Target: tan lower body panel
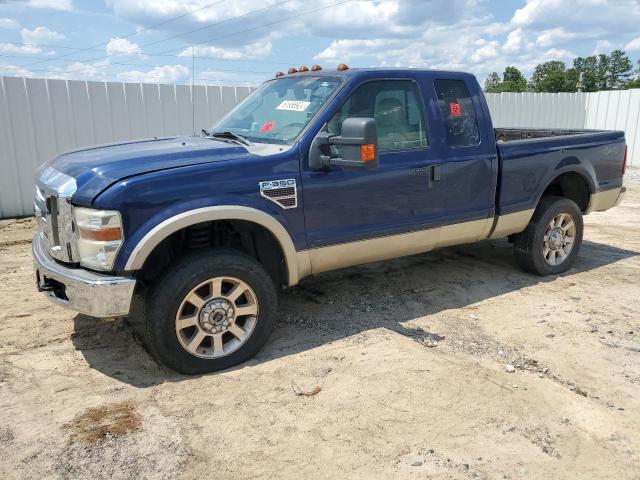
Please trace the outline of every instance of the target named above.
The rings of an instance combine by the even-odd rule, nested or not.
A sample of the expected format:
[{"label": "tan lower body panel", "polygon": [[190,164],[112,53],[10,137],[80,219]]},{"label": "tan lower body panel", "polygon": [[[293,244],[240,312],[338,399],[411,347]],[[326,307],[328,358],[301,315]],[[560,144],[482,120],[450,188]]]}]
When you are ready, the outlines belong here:
[{"label": "tan lower body panel", "polygon": [[512,234],[522,232],[528,225],[534,212],[534,209],[531,209],[522,211],[500,216],[497,221],[496,226],[491,236],[492,239],[499,238]]},{"label": "tan lower body panel", "polygon": [[589,207],[587,213],[594,211],[603,211],[613,207],[618,203],[619,198],[621,195],[622,187],[612,189],[603,191],[591,195],[590,200]]},{"label": "tan lower body panel", "polygon": [[307,250],[311,265],[311,269],[314,274],[326,271],[367,263],[426,252],[435,248],[465,243],[475,242],[486,238],[493,222],[493,218],[478,220],[401,234],[363,240]]},{"label": "tan lower body panel", "polygon": [[[489,236],[494,219],[490,218],[401,234],[375,238],[317,248],[298,252],[299,279],[312,274],[367,263],[426,252],[436,248],[474,242],[485,239]],[[494,239],[521,232],[527,227],[534,213],[534,208],[499,217],[490,238]],[[619,202],[622,188],[611,189],[591,195],[589,211],[601,211],[612,207]]]}]

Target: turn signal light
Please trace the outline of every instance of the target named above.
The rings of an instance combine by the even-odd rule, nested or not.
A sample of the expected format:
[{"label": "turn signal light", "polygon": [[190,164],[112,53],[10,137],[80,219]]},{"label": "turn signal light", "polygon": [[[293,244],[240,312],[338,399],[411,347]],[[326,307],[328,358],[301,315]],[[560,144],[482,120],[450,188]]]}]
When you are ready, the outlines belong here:
[{"label": "turn signal light", "polygon": [[321,66],[320,66],[316,64],[315,64],[311,67],[311,71],[317,71],[322,70]]},{"label": "turn signal light", "polygon": [[307,66],[303,65],[297,70],[300,72],[305,72],[309,71],[309,68]]},{"label": "turn signal light", "polygon": [[287,73],[289,74],[293,74],[298,72],[299,71],[295,68],[291,67],[291,69],[290,67]]},{"label": "turn signal light", "polygon": [[277,78],[285,75],[283,72],[279,71],[275,74],[276,79]]},{"label": "turn signal light", "polygon": [[114,241],[122,239],[121,229],[118,227],[95,229],[81,228],[79,230],[81,238],[86,240],[101,241]]},{"label": "turn signal light", "polygon": [[375,160],[375,144],[363,144],[365,145],[361,145],[361,161],[368,162],[366,161],[371,161]]},{"label": "turn signal light", "polygon": [[343,71],[349,69],[348,65],[344,64],[345,63],[341,63],[337,66],[337,70],[339,71]]}]

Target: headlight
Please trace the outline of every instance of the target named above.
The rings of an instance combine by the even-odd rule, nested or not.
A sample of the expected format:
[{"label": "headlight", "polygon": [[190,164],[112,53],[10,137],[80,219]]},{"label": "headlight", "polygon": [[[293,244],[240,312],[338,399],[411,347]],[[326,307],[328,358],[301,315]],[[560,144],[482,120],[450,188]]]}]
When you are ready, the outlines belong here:
[{"label": "headlight", "polygon": [[78,207],[74,208],[75,216],[75,221],[77,229],[78,247],[81,265],[96,270],[111,270],[118,251],[123,241],[123,237],[121,225],[121,218],[119,212],[106,210],[96,210],[87,208]]}]

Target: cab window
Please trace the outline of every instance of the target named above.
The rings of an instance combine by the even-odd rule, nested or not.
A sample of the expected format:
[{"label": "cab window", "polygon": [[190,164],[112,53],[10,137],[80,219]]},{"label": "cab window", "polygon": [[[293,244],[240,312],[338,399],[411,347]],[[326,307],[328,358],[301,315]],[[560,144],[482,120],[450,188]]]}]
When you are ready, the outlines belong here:
[{"label": "cab window", "polygon": [[383,151],[409,149],[428,146],[428,143],[424,112],[416,84],[409,80],[384,80],[368,82],[357,87],[340,109],[327,124],[327,131],[332,134],[340,135],[342,122],[347,118],[358,117],[374,118],[377,124],[378,144],[378,150]]},{"label": "cab window", "polygon": [[460,80],[436,80],[434,82],[439,106],[445,129],[447,141],[448,145],[453,147],[479,145],[480,140],[479,129],[476,114],[470,93],[464,81]]}]

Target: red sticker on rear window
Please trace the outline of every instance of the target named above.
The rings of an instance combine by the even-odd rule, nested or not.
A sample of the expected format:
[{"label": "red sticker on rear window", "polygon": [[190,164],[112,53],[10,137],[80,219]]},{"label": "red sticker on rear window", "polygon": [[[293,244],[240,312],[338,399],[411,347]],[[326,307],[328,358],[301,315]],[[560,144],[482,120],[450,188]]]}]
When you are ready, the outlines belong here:
[{"label": "red sticker on rear window", "polygon": [[260,132],[264,133],[271,132],[274,128],[276,124],[276,122],[274,121],[267,121],[261,126],[260,131]]},{"label": "red sticker on rear window", "polygon": [[449,105],[450,109],[450,112],[451,116],[456,117],[460,117],[461,115],[461,106],[459,103],[455,103],[451,102]]}]

